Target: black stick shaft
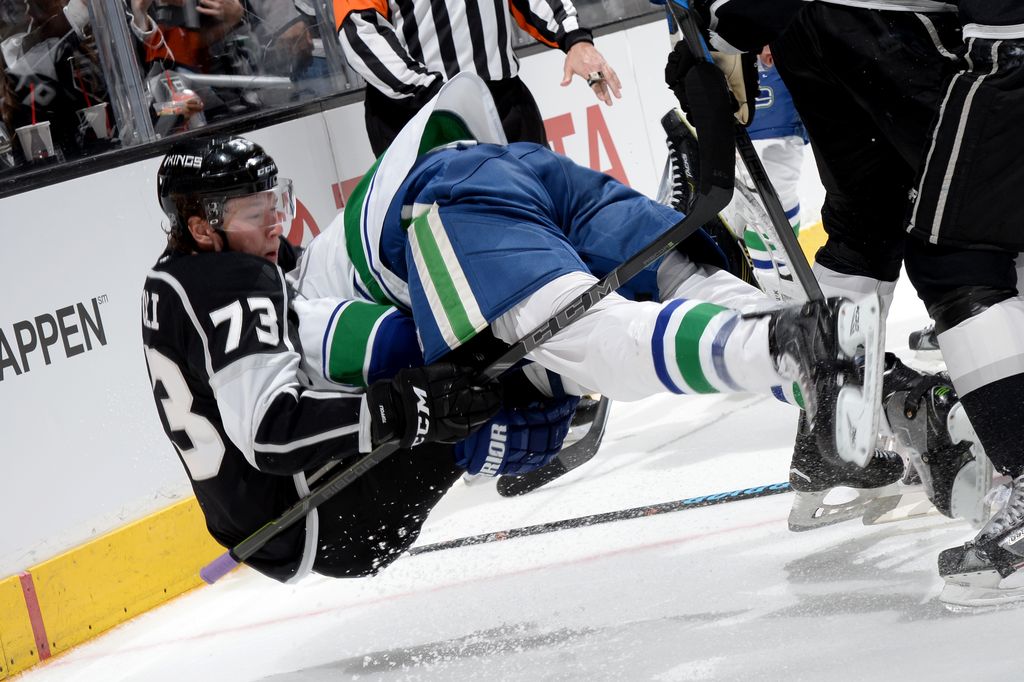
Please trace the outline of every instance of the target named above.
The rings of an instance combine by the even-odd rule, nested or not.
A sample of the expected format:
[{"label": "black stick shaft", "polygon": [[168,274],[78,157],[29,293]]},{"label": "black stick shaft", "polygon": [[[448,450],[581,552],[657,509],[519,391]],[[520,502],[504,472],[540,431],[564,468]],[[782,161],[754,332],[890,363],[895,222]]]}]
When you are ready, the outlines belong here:
[{"label": "black stick shaft", "polygon": [[561,530],[585,527],[624,520],[707,507],[744,500],[755,499],[789,492],[791,488],[788,482],[784,482],[727,492],[649,505],[567,519],[540,524],[458,538],[413,548],[409,551],[409,555],[415,555],[554,532]]},{"label": "black stick shaft", "polygon": [[735,138],[736,146],[742,161],[749,174],[770,218],[777,236],[785,252],[791,269],[803,288],[809,300],[823,300],[824,296],[782,206],[781,202],[753,145],[746,127],[736,121],[735,128]]}]

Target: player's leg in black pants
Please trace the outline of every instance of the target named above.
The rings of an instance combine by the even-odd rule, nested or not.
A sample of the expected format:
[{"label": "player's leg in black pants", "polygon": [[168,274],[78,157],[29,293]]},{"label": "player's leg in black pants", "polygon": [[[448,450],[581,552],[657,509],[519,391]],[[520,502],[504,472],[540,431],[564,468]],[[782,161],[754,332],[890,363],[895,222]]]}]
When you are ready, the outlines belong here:
[{"label": "player's leg in black pants", "polygon": [[343,491],[319,507],[319,536],[317,553],[313,568],[315,572],[332,577],[355,577],[375,574],[395,560],[416,540],[429,512],[460,477],[462,470],[455,466],[451,444],[424,444],[412,450],[400,450],[376,466]]},{"label": "player's leg in black pants", "polygon": [[934,320],[942,352],[958,395],[987,454],[998,470],[1015,478],[1024,474],[1024,356],[1015,346],[1024,350],[1024,327],[1016,324],[1024,319],[1024,302],[1017,293],[1016,252],[935,245],[911,237],[906,246],[906,265],[908,274]]},{"label": "player's leg in black pants", "polygon": [[1024,474],[1024,339],[1024,299],[1019,295],[1015,259],[1024,246],[1024,211],[1019,192],[1024,183],[1024,139],[1018,122],[1024,106],[1024,40],[969,40],[970,66],[956,75],[945,89],[942,113],[936,124],[910,218],[911,237],[907,246],[907,271],[936,322],[940,348],[967,414],[995,467],[1014,477]]},{"label": "player's leg in black pants", "polygon": [[923,20],[929,20],[937,35],[956,45],[956,17],[880,11],[817,3],[808,5],[772,48],[776,63],[808,131],[826,193],[822,214],[828,241],[817,256],[817,264],[836,273],[892,282],[898,277],[902,252],[903,229],[907,198],[925,148],[927,130],[938,108],[943,81],[956,64],[944,47],[939,49]]},{"label": "player's leg in black pants", "polygon": [[[940,81],[956,60],[934,42],[930,28],[939,36],[956,35],[955,19],[936,18],[937,24],[927,24],[917,15],[816,3],[807,5],[780,38],[771,45],[776,64],[808,132],[826,194],[822,215],[828,240],[816,255],[815,272],[826,294],[856,298],[876,292],[887,306],[900,271],[905,235],[902,228],[909,194],[924,146],[926,131],[938,107]],[[871,500],[903,475],[901,459],[879,454],[862,470],[838,471],[822,461],[809,432],[799,431],[791,468],[791,483],[798,494],[790,518],[790,528],[803,529],[860,516]],[[857,504],[828,508],[823,496],[837,484],[863,489]]]}]

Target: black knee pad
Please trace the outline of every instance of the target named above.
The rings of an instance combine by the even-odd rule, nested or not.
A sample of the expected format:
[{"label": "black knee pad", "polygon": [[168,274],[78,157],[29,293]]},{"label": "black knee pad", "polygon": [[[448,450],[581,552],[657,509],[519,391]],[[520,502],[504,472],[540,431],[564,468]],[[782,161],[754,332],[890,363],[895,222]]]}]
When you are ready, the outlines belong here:
[{"label": "black knee pad", "polygon": [[1001,302],[1017,295],[1017,281],[1015,265],[1016,253],[1005,251],[970,249],[931,244],[915,238],[909,238],[905,250],[905,262],[908,275],[930,315],[936,321],[936,331],[941,333]]}]

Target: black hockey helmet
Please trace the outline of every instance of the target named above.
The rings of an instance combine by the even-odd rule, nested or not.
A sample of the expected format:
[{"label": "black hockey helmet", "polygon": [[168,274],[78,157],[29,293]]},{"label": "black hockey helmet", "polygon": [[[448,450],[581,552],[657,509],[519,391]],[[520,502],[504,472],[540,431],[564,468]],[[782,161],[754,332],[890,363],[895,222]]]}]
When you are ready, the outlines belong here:
[{"label": "black hockey helmet", "polygon": [[283,190],[283,200],[294,216],[291,181],[284,179],[279,183],[278,170],[274,161],[258,144],[241,137],[223,137],[189,140],[172,148],[162,161],[158,172],[157,183],[158,200],[169,220],[171,231],[184,230],[188,218],[200,209],[204,218],[217,230],[224,229],[225,202],[233,198],[274,190]]}]

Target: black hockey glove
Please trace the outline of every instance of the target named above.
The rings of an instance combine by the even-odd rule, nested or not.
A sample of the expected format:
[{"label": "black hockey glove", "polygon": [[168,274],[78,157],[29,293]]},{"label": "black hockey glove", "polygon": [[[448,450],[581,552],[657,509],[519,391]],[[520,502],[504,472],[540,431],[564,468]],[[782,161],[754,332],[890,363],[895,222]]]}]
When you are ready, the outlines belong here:
[{"label": "black hockey glove", "polygon": [[[717,67],[722,71],[732,97],[733,107],[737,120],[748,127],[753,121],[756,101],[760,88],[755,55],[745,53],[737,55],[712,52],[712,56]],[[690,104],[685,82],[687,74],[697,64],[697,59],[682,41],[675,45],[667,60],[665,71],[665,81],[680,103],[681,108],[689,115]]]},{"label": "black hockey glove", "polygon": [[367,399],[371,417],[371,436],[375,446],[396,439],[401,447],[410,448],[425,442],[455,443],[465,438],[496,414],[501,404],[501,387],[495,381],[483,387],[475,385],[473,371],[447,363],[437,363],[424,367],[401,370],[393,379],[377,381],[368,388]]}]

